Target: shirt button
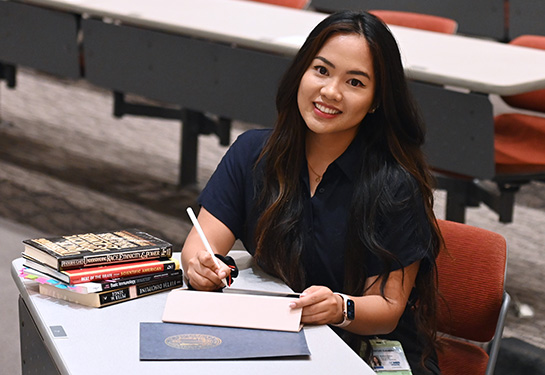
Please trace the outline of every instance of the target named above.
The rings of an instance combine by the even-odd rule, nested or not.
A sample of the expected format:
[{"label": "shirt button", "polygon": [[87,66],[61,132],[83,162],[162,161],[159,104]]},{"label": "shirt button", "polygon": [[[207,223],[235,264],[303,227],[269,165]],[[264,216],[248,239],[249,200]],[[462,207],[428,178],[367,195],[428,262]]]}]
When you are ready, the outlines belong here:
[{"label": "shirt button", "polygon": [[320,193],[324,193],[325,189],[323,188],[321,188],[317,191]]}]

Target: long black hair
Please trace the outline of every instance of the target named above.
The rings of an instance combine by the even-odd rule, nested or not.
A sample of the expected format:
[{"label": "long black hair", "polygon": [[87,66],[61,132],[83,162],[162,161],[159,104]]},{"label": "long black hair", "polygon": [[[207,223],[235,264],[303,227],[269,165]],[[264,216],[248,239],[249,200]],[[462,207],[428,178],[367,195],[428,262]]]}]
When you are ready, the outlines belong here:
[{"label": "long black hair", "polygon": [[323,20],[309,35],[280,82],[276,100],[278,115],[275,127],[258,160],[264,167],[259,193],[262,212],[256,227],[255,240],[257,261],[267,271],[281,278],[296,291],[305,288],[305,275],[300,262],[303,244],[301,223],[302,207],[301,197],[302,187],[299,181],[300,170],[305,164],[305,136],[307,128],[298,108],[297,94],[302,76],[327,40],[338,34],[358,34],[366,39],[372,56],[375,78],[374,113],[366,115],[358,128],[362,135],[362,158],[352,201],[345,254],[345,273],[344,292],[353,295],[362,295],[365,291],[365,262],[371,254],[379,258],[384,266],[380,279],[382,296],[390,272],[399,260],[384,247],[378,230],[381,218],[395,213],[395,207],[410,201],[398,202],[387,186],[400,178],[409,182],[423,203],[426,219],[429,224],[430,242],[425,244],[428,256],[422,261],[415,285],[419,299],[414,308],[417,324],[427,340],[428,347],[432,348],[435,342],[436,287],[435,260],[441,244],[441,237],[433,211],[432,180],[421,149],[425,136],[423,122],[409,92],[397,43],[387,27],[377,17],[365,12],[344,11],[332,15]]}]

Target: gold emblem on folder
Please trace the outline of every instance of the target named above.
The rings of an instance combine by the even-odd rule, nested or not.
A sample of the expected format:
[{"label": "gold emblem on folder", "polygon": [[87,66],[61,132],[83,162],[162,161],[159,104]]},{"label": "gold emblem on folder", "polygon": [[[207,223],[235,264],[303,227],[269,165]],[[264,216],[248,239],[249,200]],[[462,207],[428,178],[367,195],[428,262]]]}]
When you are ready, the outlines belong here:
[{"label": "gold emblem on folder", "polygon": [[165,344],[169,346],[177,349],[188,350],[196,350],[209,349],[221,345],[222,341],[220,338],[211,335],[201,334],[182,334],[178,335],[170,336],[165,339]]}]

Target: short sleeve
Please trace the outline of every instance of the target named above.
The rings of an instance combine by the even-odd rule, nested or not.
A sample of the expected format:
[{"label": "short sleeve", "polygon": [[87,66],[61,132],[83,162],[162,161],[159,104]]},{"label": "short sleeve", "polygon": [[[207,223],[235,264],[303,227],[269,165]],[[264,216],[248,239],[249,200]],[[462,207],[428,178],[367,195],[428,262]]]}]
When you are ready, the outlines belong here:
[{"label": "short sleeve", "polygon": [[253,167],[271,130],[257,129],[248,131],[239,136],[223,157],[198,199],[199,204],[228,227],[237,238],[243,238],[246,219],[253,200]]}]

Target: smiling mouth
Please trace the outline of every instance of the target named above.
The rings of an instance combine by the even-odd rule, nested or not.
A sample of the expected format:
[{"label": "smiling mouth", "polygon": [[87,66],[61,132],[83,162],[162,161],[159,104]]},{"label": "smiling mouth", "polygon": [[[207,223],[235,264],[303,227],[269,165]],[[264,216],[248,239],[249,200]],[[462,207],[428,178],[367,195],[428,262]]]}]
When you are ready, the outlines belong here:
[{"label": "smiling mouth", "polygon": [[336,115],[342,113],[342,111],[326,107],[318,103],[314,103],[315,108],[324,113],[331,115]]}]

